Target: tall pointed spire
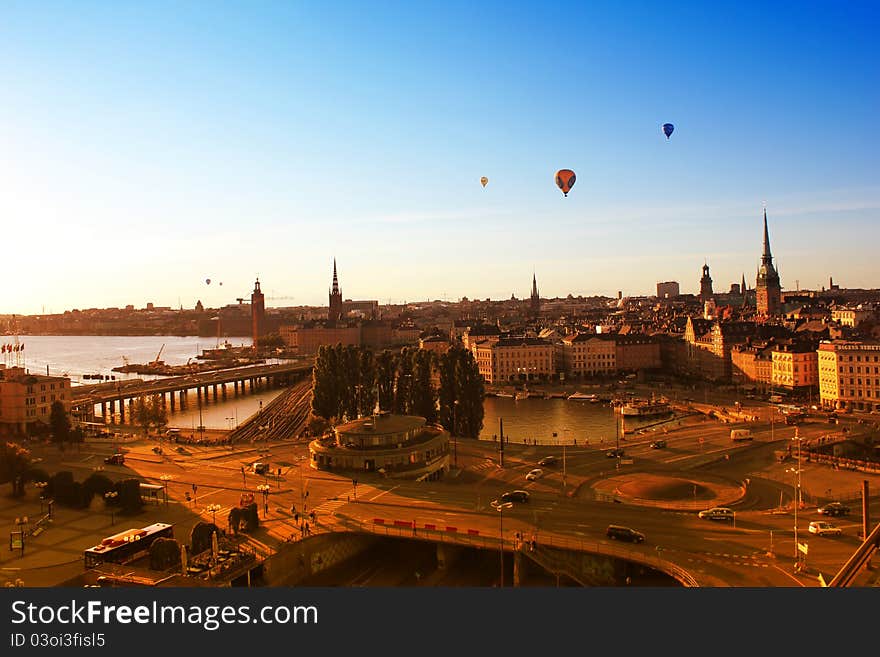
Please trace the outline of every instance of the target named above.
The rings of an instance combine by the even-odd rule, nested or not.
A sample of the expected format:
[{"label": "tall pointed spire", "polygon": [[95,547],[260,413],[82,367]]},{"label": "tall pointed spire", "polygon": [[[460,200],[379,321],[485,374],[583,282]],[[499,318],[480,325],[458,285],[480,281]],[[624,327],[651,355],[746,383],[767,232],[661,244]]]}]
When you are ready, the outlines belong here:
[{"label": "tall pointed spire", "polygon": [[769,265],[772,261],[772,256],[770,246],[768,226],[767,219],[766,206],[763,211],[763,228],[764,232],[763,237],[763,249],[762,262]]},{"label": "tall pointed spire", "polygon": [[332,294],[339,294],[339,287],[337,274],[336,263],[335,257],[334,256],[333,267],[332,290]]},{"label": "tall pointed spire", "polygon": [[745,277],[743,272],[742,276],[741,285],[741,292],[744,296],[746,294],[748,290]]}]

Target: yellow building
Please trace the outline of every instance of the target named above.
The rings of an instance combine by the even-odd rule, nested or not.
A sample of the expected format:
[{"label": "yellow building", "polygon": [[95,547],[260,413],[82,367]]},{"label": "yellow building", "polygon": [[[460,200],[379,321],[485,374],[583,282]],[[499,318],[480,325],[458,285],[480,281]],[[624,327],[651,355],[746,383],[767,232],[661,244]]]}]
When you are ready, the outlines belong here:
[{"label": "yellow building", "polygon": [[474,345],[472,350],[480,372],[486,383],[497,383],[523,381],[546,380],[555,376],[556,370],[554,346],[547,341],[539,338],[503,338],[498,340],[488,339]]},{"label": "yellow building", "polygon": [[806,391],[818,385],[818,360],[817,353],[811,345],[780,344],[772,351],[772,362],[771,381],[774,389],[781,388],[793,391],[799,390]]},{"label": "yellow building", "polygon": [[823,407],[833,409],[841,409],[865,411],[880,411],[880,343],[837,340],[821,342],[818,349],[818,369],[820,396]]},{"label": "yellow building", "polygon": [[587,333],[579,333],[562,338],[563,366],[567,377],[602,376],[614,375],[617,371],[617,344],[613,336]]},{"label": "yellow building", "polygon": [[40,424],[48,425],[53,402],[59,401],[63,404],[66,412],[70,412],[70,378],[30,374],[23,368],[0,365],[0,433],[16,435],[28,433],[31,428]]}]

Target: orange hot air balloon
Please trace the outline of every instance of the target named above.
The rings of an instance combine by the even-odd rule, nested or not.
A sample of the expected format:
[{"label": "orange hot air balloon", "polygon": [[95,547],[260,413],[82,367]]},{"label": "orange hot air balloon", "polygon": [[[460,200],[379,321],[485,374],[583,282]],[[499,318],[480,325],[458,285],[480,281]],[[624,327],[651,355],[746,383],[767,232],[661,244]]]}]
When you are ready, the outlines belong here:
[{"label": "orange hot air balloon", "polygon": [[488,183],[489,181],[487,177],[483,176],[480,180],[482,186],[485,187]]},{"label": "orange hot air balloon", "polygon": [[555,178],[556,184],[567,198],[568,193],[576,182],[576,175],[572,170],[566,169],[562,169],[557,172]]}]

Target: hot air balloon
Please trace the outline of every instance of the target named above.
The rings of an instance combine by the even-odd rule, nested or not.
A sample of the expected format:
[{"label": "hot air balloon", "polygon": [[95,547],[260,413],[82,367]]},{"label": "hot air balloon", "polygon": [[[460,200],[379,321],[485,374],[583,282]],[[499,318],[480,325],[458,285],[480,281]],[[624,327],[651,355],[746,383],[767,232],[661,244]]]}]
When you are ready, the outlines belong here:
[{"label": "hot air balloon", "polygon": [[670,123],[664,123],[662,126],[662,130],[668,140],[674,130],[674,125]]},{"label": "hot air balloon", "polygon": [[482,185],[485,189],[485,187],[488,183],[488,178],[484,176],[480,179],[481,186]]},{"label": "hot air balloon", "polygon": [[576,179],[576,175],[572,170],[566,169],[562,169],[557,172],[555,178],[556,184],[567,198],[567,195],[575,183]]},{"label": "hot air balloon", "polygon": [[211,279],[209,278],[205,280],[206,284],[210,285],[211,281]]}]

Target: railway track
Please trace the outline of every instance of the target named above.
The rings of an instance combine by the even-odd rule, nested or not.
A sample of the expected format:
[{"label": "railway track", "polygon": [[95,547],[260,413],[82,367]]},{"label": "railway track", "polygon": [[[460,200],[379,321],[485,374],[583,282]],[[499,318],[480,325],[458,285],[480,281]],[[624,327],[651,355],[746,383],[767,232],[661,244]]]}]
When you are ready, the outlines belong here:
[{"label": "railway track", "polygon": [[294,439],[300,436],[307,424],[311,408],[311,380],[304,380],[286,390],[266,406],[261,413],[254,416],[229,435],[233,443],[241,443],[270,440]]}]

